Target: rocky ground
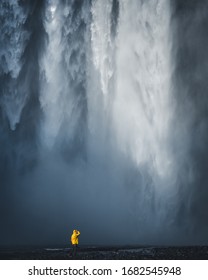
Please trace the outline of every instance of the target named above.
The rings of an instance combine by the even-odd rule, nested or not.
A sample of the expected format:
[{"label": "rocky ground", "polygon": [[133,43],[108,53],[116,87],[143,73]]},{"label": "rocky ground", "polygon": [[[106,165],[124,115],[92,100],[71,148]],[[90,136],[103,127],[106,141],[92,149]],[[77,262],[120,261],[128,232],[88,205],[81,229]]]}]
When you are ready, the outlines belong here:
[{"label": "rocky ground", "polygon": [[[82,247],[78,248],[76,259],[100,260],[127,259],[135,259],[150,260],[163,259],[169,260],[173,259],[177,260],[188,259],[186,260],[208,259],[208,246],[187,246],[185,247],[86,247]],[[0,249],[0,259],[3,260],[61,260],[74,259],[71,254],[72,250],[71,248],[62,248],[58,249],[54,248],[28,249]]]}]

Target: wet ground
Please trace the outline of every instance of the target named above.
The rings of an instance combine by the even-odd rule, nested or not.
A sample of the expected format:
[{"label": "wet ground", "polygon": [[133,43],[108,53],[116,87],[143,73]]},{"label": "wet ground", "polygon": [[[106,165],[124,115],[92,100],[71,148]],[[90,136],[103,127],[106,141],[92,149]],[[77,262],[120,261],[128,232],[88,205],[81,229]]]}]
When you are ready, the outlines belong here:
[{"label": "wet ground", "polygon": [[[80,247],[77,252],[76,259],[89,260],[111,260],[115,259],[119,260],[124,259],[136,259],[149,260],[164,259],[168,260],[175,259],[181,260],[184,259],[191,260],[189,259],[197,260],[208,259],[208,246],[189,246],[183,247],[178,247],[84,247]],[[72,248],[52,248],[30,249],[26,249],[0,249],[0,260],[11,260],[61,260],[74,259],[72,256]]]}]

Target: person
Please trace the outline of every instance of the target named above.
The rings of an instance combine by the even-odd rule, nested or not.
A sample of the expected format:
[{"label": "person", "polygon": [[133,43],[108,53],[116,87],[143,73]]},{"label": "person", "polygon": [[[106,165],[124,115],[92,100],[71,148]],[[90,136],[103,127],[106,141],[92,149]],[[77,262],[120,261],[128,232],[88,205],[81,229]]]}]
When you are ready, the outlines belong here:
[{"label": "person", "polygon": [[78,239],[79,234],[80,236],[80,231],[76,230],[73,230],[73,232],[71,236],[71,243],[73,248],[72,252],[72,256],[76,256],[77,248],[79,242]]}]

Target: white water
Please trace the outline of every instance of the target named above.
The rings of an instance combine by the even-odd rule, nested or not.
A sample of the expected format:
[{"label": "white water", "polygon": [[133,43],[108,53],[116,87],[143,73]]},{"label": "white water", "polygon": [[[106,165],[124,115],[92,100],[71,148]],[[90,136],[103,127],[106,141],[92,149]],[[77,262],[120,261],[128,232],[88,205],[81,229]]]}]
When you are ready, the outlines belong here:
[{"label": "white water", "polygon": [[104,1],[93,1],[91,10],[92,14],[91,33],[92,58],[95,68],[98,72],[99,81],[100,85],[101,92],[106,96],[109,92],[109,83],[113,73],[112,48],[113,43],[111,37],[110,31],[111,27],[111,20],[110,15],[112,7],[112,0]]},{"label": "white water", "polygon": [[[72,36],[77,32],[79,22],[84,16],[81,10],[77,20],[78,24],[74,22],[72,17],[73,11],[72,7],[73,3],[69,4],[61,5],[56,0],[49,0],[46,12],[44,26],[47,33],[48,39],[47,45],[45,53],[40,61],[40,65],[42,73],[41,90],[40,102],[44,113],[44,119],[41,130],[41,140],[45,147],[51,149],[61,138],[65,141],[72,141],[77,128],[81,113],[81,108],[79,108],[79,94],[76,89],[77,85],[82,82],[82,70],[83,66],[81,61],[84,47]],[[76,52],[75,62],[73,62],[74,57]]]},{"label": "white water", "polygon": [[45,115],[43,124],[42,129],[42,138],[46,145],[50,147],[53,145],[59,131],[63,115],[62,100],[62,95],[65,87],[64,80],[64,70],[61,66],[61,63],[63,47],[61,43],[61,29],[64,21],[60,18],[59,13],[57,6],[57,1],[49,1],[48,6],[45,17],[45,29],[48,35],[48,43],[45,54],[40,64],[41,69],[42,73],[42,92],[40,98],[40,102],[43,109]]},{"label": "white water", "polygon": [[[100,161],[107,162],[108,167],[116,173],[117,167],[121,165],[120,175],[121,181],[116,183],[121,187],[115,187],[115,192],[119,192],[121,197],[126,196],[126,210],[130,216],[137,216],[137,223],[143,225],[143,229],[160,228],[172,222],[173,209],[177,203],[175,180],[177,173],[176,163],[171,150],[171,134],[170,127],[173,116],[173,109],[171,104],[172,94],[171,76],[173,71],[171,57],[170,2],[165,0],[155,1],[119,1],[120,7],[116,38],[112,38],[110,24],[112,1],[105,2],[97,0],[92,3],[91,45],[93,66],[90,67],[91,75],[88,91],[89,121],[89,147],[91,154],[96,153]],[[141,233],[142,229],[137,230]]]},{"label": "white water", "polygon": [[171,97],[171,77],[172,73],[171,62],[171,35],[169,22],[170,18],[169,1],[163,0],[158,1],[131,1],[131,3],[124,1],[120,1],[120,16],[117,41],[116,66],[117,71],[116,76],[116,95],[114,103],[113,116],[118,145],[119,145],[123,153],[128,154],[138,166],[147,165],[153,175],[163,178],[168,177],[171,173],[171,163],[172,159],[169,149],[169,139],[170,135],[169,126],[172,118]]},{"label": "white water", "polygon": [[[146,165],[153,178],[168,181],[172,175],[172,156],[169,148],[169,139],[170,135],[169,126],[172,118],[171,97],[171,77],[172,73],[171,62],[171,35],[169,22],[170,18],[170,12],[169,1],[162,0],[158,1],[120,1],[120,6],[117,36],[113,42],[110,32],[110,16],[112,1],[102,2],[104,1],[93,1],[92,8],[91,40],[94,71],[89,82],[90,86],[88,90],[89,94],[89,118],[91,121],[89,124],[94,132],[94,136],[99,135],[105,136],[105,131],[110,128],[114,143],[121,153],[130,158],[138,167]],[[96,77],[94,81],[92,77]]]},{"label": "white water", "polygon": [[[171,152],[170,142],[171,132],[169,128],[172,120],[173,111],[171,107],[171,78],[172,72],[171,51],[170,12],[169,1],[165,0],[151,1],[119,0],[119,17],[117,25],[117,33],[115,37],[111,34],[112,1],[94,0],[91,7],[91,18],[90,28],[86,29],[84,39],[85,49],[77,38],[71,41],[67,39],[76,33],[77,26],[82,21],[89,27],[89,15],[80,13],[73,26],[69,19],[71,8],[67,6],[60,6],[56,0],[50,0],[46,13],[45,29],[48,35],[48,41],[45,54],[40,62],[42,70],[42,88],[40,100],[44,115],[40,134],[43,146],[54,150],[56,142],[66,141],[70,146],[70,140],[74,137],[82,119],[81,115],[79,91],[75,86],[86,79],[85,90],[87,103],[86,136],[82,130],[79,137],[85,137],[88,161],[83,165],[71,167],[68,180],[76,185],[75,193],[78,197],[79,189],[85,197],[84,202],[91,216],[93,209],[99,209],[97,215],[102,220],[105,216],[104,205],[108,205],[107,213],[111,213],[113,220],[119,219],[119,215],[124,218],[124,223],[135,226],[137,230],[132,238],[136,241],[139,235],[145,237],[147,230],[150,235],[153,228],[159,232],[167,222],[173,209],[169,204],[169,199],[173,199],[174,193],[174,178],[176,174],[174,158]],[[70,64],[73,50],[79,50],[81,54],[76,56],[78,60]],[[81,56],[86,55],[86,70],[80,60]],[[84,183],[85,190],[81,190]],[[72,189],[70,193],[74,195]],[[176,205],[177,201],[172,204]]]}]

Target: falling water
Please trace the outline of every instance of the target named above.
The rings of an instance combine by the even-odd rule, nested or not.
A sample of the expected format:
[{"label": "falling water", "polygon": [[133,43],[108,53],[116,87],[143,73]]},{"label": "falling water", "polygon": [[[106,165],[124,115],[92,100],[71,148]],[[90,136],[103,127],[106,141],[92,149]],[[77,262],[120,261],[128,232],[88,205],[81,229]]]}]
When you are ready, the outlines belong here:
[{"label": "falling water", "polygon": [[[190,137],[193,117],[182,119],[179,114],[176,79],[175,71],[177,54],[171,50],[177,42],[173,35],[175,29],[171,25],[173,5],[168,0],[106,0],[66,1],[47,0],[44,4],[20,3],[14,0],[0,2],[0,17],[2,22],[0,39],[1,121],[2,125],[0,142],[7,144],[1,155],[1,177],[4,183],[2,194],[15,200],[15,215],[12,210],[7,219],[14,221],[17,239],[13,243],[32,243],[66,243],[67,233],[74,227],[78,227],[82,233],[82,242],[87,244],[166,243],[179,243],[185,240],[187,229],[193,229],[189,210],[192,200],[187,187],[193,188],[193,182],[198,181],[193,170]],[[182,174],[181,169],[192,175],[185,179]],[[6,230],[11,230],[2,217],[2,224]],[[131,239],[125,239],[131,230]],[[27,237],[21,237],[23,231],[27,233]],[[189,202],[184,207],[186,195]],[[37,232],[35,237],[33,233],[34,226]],[[184,128],[188,129],[186,134]],[[186,148],[184,142],[188,143]]]},{"label": "falling water", "polygon": [[[127,205],[126,211],[132,218],[136,225],[142,222],[144,233],[152,227],[161,228],[166,221],[166,205],[162,200],[167,192],[172,192],[171,185],[173,160],[168,141],[172,110],[170,105],[171,91],[170,29],[169,24],[170,18],[169,3],[165,1],[145,2],[132,0],[130,4],[125,1],[119,1],[119,19],[117,19],[117,33],[112,35],[112,15],[113,1],[92,1],[90,28],[86,28],[85,38],[77,39],[74,35],[82,21],[86,25],[88,19],[80,14],[75,20],[74,25],[70,20],[70,14],[74,10],[68,5],[59,6],[56,1],[49,1],[46,11],[45,22],[45,27],[48,37],[46,50],[41,61],[43,79],[40,100],[44,115],[41,136],[48,146],[53,147],[56,141],[68,140],[68,146],[75,133],[76,129],[82,124],[79,113],[81,106],[87,106],[87,132],[84,136],[88,141],[86,146],[87,160],[84,164],[84,171],[82,166],[77,167],[80,173],[85,175],[87,190],[79,190],[85,194],[86,200],[83,205],[92,212],[99,208],[96,201],[94,207],[90,206],[92,200],[98,200],[101,209],[100,220],[104,218],[104,208],[107,202],[110,212],[114,212],[114,203]],[[77,104],[80,92],[73,90],[77,84],[77,76],[80,83],[86,84],[81,98],[87,98],[87,103]],[[119,179],[115,179],[112,171],[118,164]],[[101,190],[99,195],[90,197],[91,190]],[[134,189],[133,193],[125,197],[129,187]],[[124,167],[119,165],[118,157],[125,161]],[[126,220],[128,215],[118,210],[119,214]],[[77,185],[83,185],[83,181],[76,177]],[[135,235],[141,237],[142,233],[139,228]],[[118,192],[121,196],[120,202],[115,196]],[[81,131],[79,137],[83,137],[85,132]],[[84,50],[79,40],[86,45]],[[87,58],[80,61],[80,55]],[[60,131],[63,124],[65,132]],[[83,74],[85,66],[88,72]],[[103,174],[109,178],[103,180]],[[132,167],[126,171],[128,164]],[[140,213],[137,217],[133,211]],[[78,143],[73,143],[74,149]],[[131,180],[126,185],[125,180]],[[118,219],[116,212],[114,219]],[[75,173],[74,166],[71,172]],[[71,23],[69,27],[67,21]]]},{"label": "falling water", "polygon": [[[44,120],[42,126],[41,136],[42,140],[48,147],[52,147],[56,142],[60,140],[60,134],[65,141],[73,141],[78,127],[82,127],[80,119],[83,113],[82,104],[84,98],[85,90],[84,86],[85,64],[85,38],[82,38],[82,34],[86,28],[81,24],[85,24],[81,9],[79,15],[74,15],[76,12],[72,7],[78,5],[74,2],[68,3],[64,5],[60,5],[57,1],[48,1],[45,14],[44,24],[47,35],[47,46],[40,63],[42,73],[40,102],[44,113]],[[78,7],[74,9],[79,9],[79,4]],[[76,16],[75,21],[73,16]],[[62,133],[66,134],[63,137]],[[86,6],[86,3],[82,9]]]}]

